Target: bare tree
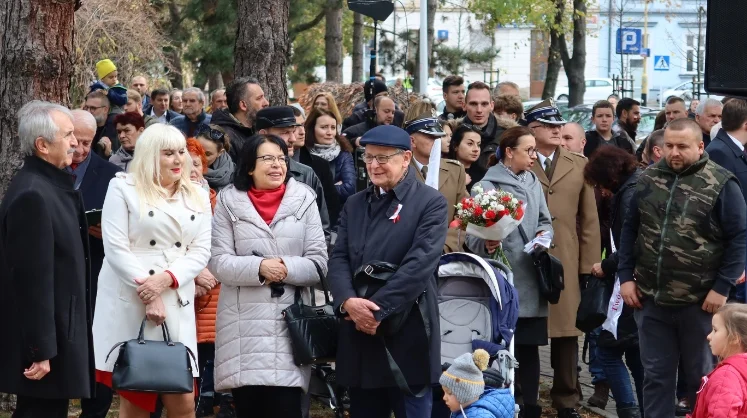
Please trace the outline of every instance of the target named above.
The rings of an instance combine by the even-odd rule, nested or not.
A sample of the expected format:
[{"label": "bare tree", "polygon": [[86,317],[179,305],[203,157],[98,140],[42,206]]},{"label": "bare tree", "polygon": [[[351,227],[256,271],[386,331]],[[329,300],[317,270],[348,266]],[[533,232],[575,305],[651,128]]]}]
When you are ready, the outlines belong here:
[{"label": "bare tree", "polygon": [[569,106],[574,106],[583,103],[583,98],[585,91],[585,83],[586,45],[585,41],[586,29],[586,0],[573,0],[572,31],[573,55],[570,54],[563,28],[563,20],[565,12],[565,0],[555,0],[556,8],[557,8],[554,21],[550,28],[550,45],[548,59],[547,75],[542,97],[547,98],[553,97],[556,87],[559,70],[562,64],[565,70],[569,84]]},{"label": "bare tree", "polygon": [[288,33],[288,27],[290,0],[238,0],[238,25],[235,49],[235,77],[250,76],[258,79],[272,105],[283,105],[287,103],[286,66],[290,44]]},{"label": "bare tree", "polygon": [[74,13],[79,3],[74,0],[4,0],[0,6],[0,56],[0,129],[0,196],[4,195],[12,177],[21,164],[20,148],[17,137],[17,127],[16,112],[27,102],[33,99],[45,100],[65,105],[69,103],[68,93],[73,72],[73,53]]},{"label": "bare tree", "polygon": [[343,12],[341,0],[327,0],[325,23],[326,28],[325,35],[326,81],[341,83],[343,78],[342,72],[343,62],[343,45],[342,24]]},{"label": "bare tree", "polygon": [[352,82],[360,82],[363,78],[363,15],[354,12],[353,40],[352,57],[353,64],[352,69]]}]

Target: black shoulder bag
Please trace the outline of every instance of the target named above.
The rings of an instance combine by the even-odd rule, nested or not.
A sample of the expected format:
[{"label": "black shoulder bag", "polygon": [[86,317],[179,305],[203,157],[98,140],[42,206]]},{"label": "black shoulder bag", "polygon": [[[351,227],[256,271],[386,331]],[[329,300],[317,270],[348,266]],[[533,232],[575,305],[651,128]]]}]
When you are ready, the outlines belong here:
[{"label": "black shoulder bag", "polygon": [[[561,292],[564,288],[564,270],[561,261],[545,250],[540,251],[536,251],[531,254],[539,285],[540,292],[550,304],[558,304]],[[525,243],[531,242],[520,224],[519,229],[520,233]]]},{"label": "black shoulder bag", "polygon": [[163,334],[163,341],[144,340],[144,329],[147,317],[141,323],[137,339],[117,343],[107,355],[106,361],[116,348],[120,346],[120,351],[113,370],[112,385],[114,390],[119,390],[176,394],[193,392],[194,379],[191,358],[196,367],[196,360],[193,352],[187,347],[181,343],[172,341],[165,321],[161,326]]},{"label": "black shoulder bag", "polygon": [[[398,387],[405,394],[419,398],[424,396],[430,387],[429,383],[425,384],[422,390],[416,394],[411,391],[403,374],[386,345],[386,337],[392,336],[401,331],[409,316],[416,306],[421,315],[424,325],[427,342],[429,351],[431,342],[431,324],[424,290],[417,299],[409,304],[399,312],[384,319],[379,326],[376,334],[382,341],[384,345],[390,370]],[[359,298],[370,299],[377,291],[381,289],[400,266],[390,263],[381,261],[372,261],[357,269],[353,277],[353,286]],[[426,382],[430,382],[430,368],[426,368],[427,377]]]},{"label": "black shoulder bag", "polygon": [[325,299],[325,304],[316,306],[313,295],[314,287],[310,287],[312,294],[312,305],[305,305],[301,298],[301,288],[296,286],[294,303],[283,310],[282,314],[287,325],[292,344],[294,363],[298,366],[334,362],[336,357],[338,338],[339,318],[335,313],[326,284],[326,279],[319,264],[314,263],[319,276]]}]

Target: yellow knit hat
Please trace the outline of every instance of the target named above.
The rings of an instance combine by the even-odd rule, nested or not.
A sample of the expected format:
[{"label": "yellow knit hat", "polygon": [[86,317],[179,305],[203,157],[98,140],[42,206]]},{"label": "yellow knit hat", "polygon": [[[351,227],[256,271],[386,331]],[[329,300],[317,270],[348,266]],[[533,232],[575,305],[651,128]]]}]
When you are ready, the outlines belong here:
[{"label": "yellow knit hat", "polygon": [[111,73],[117,70],[117,68],[113,62],[109,59],[105,59],[96,63],[96,68],[97,74],[99,79],[102,79]]}]

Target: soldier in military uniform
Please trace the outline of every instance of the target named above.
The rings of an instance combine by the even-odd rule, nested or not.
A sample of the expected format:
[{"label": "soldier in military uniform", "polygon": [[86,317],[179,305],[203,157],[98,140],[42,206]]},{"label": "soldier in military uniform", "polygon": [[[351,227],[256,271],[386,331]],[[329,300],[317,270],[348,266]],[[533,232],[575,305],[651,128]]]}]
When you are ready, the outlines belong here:
[{"label": "soldier in military uniform", "polygon": [[578,337],[583,334],[575,327],[576,316],[580,299],[580,282],[588,279],[593,265],[601,261],[600,229],[593,187],[585,182],[583,173],[587,160],[583,155],[567,151],[561,145],[561,128],[565,122],[551,100],[546,100],[527,111],[523,124],[529,127],[536,139],[538,164],[534,164],[532,170],[542,184],[551,217],[554,236],[549,252],[562,261],[565,275],[565,286],[558,304],[549,305],[548,332],[551,343],[551,364],[554,370],[553,386],[550,393],[553,406],[558,412],[558,418],[575,418],[580,416],[575,409],[581,395],[578,386]]},{"label": "soldier in military uniform", "polygon": [[[437,189],[447,200],[447,222],[449,223],[455,218],[455,207],[463,198],[468,197],[466,186],[466,172],[461,163],[455,160],[440,158],[440,143],[439,139],[446,135],[442,129],[438,120],[430,115],[420,115],[419,117],[406,123],[404,128],[411,137],[413,157],[409,165],[415,172],[417,180]],[[444,253],[463,251],[464,238],[465,234],[460,232],[456,229],[449,229],[444,249]],[[433,145],[438,141],[439,145]]]},{"label": "soldier in military uniform", "polygon": [[697,123],[688,119],[677,119],[668,125],[664,134],[664,159],[646,169],[640,176],[630,208],[630,218],[624,223],[619,251],[618,275],[621,285],[621,294],[626,304],[636,308],[635,317],[638,326],[641,359],[645,372],[643,393],[644,411],[650,417],[670,417],[675,415],[674,399],[678,361],[681,357],[686,373],[688,398],[693,406],[701,378],[713,369],[713,359],[706,337],[710,332],[712,315],[726,303],[729,292],[744,272],[747,229],[747,208],[738,182],[732,173],[712,162],[704,149],[701,132]]}]

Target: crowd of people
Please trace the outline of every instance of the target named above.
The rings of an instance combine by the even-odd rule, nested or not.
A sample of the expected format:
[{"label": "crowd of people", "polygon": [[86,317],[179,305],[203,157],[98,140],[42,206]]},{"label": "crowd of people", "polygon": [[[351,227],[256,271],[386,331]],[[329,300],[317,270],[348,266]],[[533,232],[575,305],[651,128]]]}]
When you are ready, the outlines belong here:
[{"label": "crowd of people", "polygon": [[[217,406],[219,417],[308,417],[310,366],[297,364],[283,311],[292,304],[312,299],[320,282],[327,282],[340,323],[335,364],[336,382],[347,389],[353,418],[513,417],[513,402],[486,385],[481,374],[491,354],[480,350],[457,358],[451,366],[441,364],[439,319],[435,288],[440,255],[466,251],[489,259],[500,249],[511,266],[520,305],[514,338],[517,368],[514,396],[521,418],[539,417],[540,346],[550,345],[553,376],[550,397],[558,418],[580,417],[578,308],[585,288],[599,282],[626,304],[617,322],[585,334],[595,392],[587,403],[604,409],[611,391],[621,418],[668,417],[691,411],[694,417],[747,417],[747,312],[744,287],[747,252],[747,100],[702,100],[690,113],[681,98],[667,101],[658,128],[643,141],[636,139],[641,104],[633,99],[612,97],[593,104],[592,131],[566,121],[550,99],[524,111],[517,84],[503,81],[494,88],[453,75],[443,81],[445,108],[440,116],[427,99],[400,110],[380,78],[365,82],[365,99],[350,114],[342,116],[332,93],[316,94],[307,107],[270,105],[258,80],[244,76],[207,95],[200,88],[149,90],[147,77],[133,77],[129,89],[119,84],[116,65],[107,59],[97,63],[98,78],[78,110],[35,100],[18,110],[18,143],[25,158],[0,205],[0,283],[5,290],[0,295],[0,391],[18,395],[14,417],[68,417],[68,400],[81,398],[82,418],[106,417],[116,391],[122,418],[159,416],[164,407],[170,417],[211,416]],[[115,385],[117,356],[111,348],[142,333],[146,340],[163,340],[167,325],[171,338],[195,354],[193,394],[119,390]],[[485,240],[448,226],[456,219],[456,205],[477,190],[505,190],[527,204],[520,228],[501,241]],[[552,236],[548,251],[562,263],[566,282],[558,303],[550,303],[540,288],[532,257],[524,251],[527,237]],[[396,266],[384,285],[368,298],[352,280],[375,262]],[[385,328],[388,318],[406,313],[397,329]]]}]

